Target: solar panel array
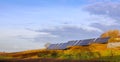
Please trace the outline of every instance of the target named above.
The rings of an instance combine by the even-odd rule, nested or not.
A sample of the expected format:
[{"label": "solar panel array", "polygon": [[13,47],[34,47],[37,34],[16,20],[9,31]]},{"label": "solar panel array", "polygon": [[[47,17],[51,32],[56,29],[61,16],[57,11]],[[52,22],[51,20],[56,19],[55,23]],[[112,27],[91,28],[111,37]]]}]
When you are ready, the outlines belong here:
[{"label": "solar panel array", "polygon": [[68,46],[87,46],[94,43],[98,43],[102,44],[107,43],[110,38],[111,37],[108,37],[104,38],[98,38],[94,39],[96,38],[91,39],[79,40],[68,41],[67,43],[53,44],[50,45],[46,48],[49,50],[62,50],[67,49]]}]

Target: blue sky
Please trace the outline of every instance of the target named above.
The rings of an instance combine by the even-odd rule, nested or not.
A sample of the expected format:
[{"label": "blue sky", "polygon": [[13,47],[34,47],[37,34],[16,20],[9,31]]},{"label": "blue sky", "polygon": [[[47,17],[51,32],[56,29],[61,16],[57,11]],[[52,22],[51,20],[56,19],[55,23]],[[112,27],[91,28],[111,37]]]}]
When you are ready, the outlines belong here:
[{"label": "blue sky", "polygon": [[120,20],[119,16],[120,5],[119,0],[0,0],[0,9],[1,7],[0,14],[0,51],[5,51],[9,52],[16,51],[21,51],[31,49],[35,49],[44,48],[44,44],[48,43],[57,43],[66,42],[70,40],[76,40],[89,38],[98,37],[104,32],[108,30],[115,29],[120,29],[119,26],[120,28],[119,20]]},{"label": "blue sky", "polygon": [[74,0],[76,1],[72,0],[34,0],[36,1],[30,0],[1,0],[1,3],[9,4],[14,5],[27,6],[41,6],[41,7],[45,6],[43,7],[47,6],[51,7],[49,6],[56,6],[54,5],[60,6],[58,5],[62,6],[60,5],[67,6],[76,6],[81,5],[85,3],[89,3],[84,0]]}]

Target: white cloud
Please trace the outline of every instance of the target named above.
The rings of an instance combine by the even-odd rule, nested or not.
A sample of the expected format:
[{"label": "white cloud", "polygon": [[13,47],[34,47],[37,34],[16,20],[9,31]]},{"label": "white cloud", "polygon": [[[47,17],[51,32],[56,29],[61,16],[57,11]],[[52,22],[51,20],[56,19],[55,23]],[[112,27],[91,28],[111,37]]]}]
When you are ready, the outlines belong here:
[{"label": "white cloud", "polygon": [[[31,49],[38,49],[43,48],[45,43],[40,42],[42,43],[40,43],[34,42],[34,38],[41,34],[42,35],[46,35],[47,37],[47,33],[41,33],[43,32],[40,33],[32,31],[31,31],[24,29],[4,29],[0,30],[0,35],[1,33],[0,38],[0,48],[1,50],[0,51],[5,51],[10,52],[15,51],[13,52],[17,51],[21,51]],[[20,35],[24,37],[22,38],[26,38],[24,39],[19,38]],[[26,39],[27,38],[29,39]]]}]

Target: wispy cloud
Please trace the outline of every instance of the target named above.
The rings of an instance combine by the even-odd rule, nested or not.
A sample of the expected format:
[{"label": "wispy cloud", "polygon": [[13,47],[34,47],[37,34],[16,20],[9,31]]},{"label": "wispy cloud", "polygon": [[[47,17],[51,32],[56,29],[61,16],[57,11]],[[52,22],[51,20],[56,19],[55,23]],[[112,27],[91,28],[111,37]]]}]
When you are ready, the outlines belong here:
[{"label": "wispy cloud", "polygon": [[89,5],[85,7],[85,10],[90,12],[90,14],[101,15],[107,16],[116,20],[120,20],[119,18],[120,16],[120,12],[119,14],[120,8],[120,3],[118,2],[99,2],[101,3],[97,3]]},{"label": "wispy cloud", "polygon": [[120,29],[119,26],[120,28],[119,20],[120,20],[119,16],[120,18],[120,12],[119,14],[120,8],[120,3],[118,2],[111,1],[107,2],[97,2],[93,4],[86,5],[84,8],[84,10],[88,11],[90,14],[95,16],[96,17],[90,19],[93,20],[99,21],[92,24],[90,25],[92,26],[100,29],[104,31],[114,29]]},{"label": "wispy cloud", "polygon": [[[98,38],[98,34],[99,36],[102,31],[96,28],[89,26],[83,26],[85,27],[81,26],[83,27],[73,26],[62,26],[60,27],[56,27],[53,29],[49,29],[35,30],[35,32],[44,32],[49,33],[53,35],[54,35],[58,36],[53,38],[54,37],[44,37],[43,41],[47,40],[46,39],[50,42],[65,42],[70,40],[83,39],[88,38],[92,38],[97,36]],[[39,38],[41,41],[41,36],[37,36],[39,37],[34,38],[38,40]]]}]

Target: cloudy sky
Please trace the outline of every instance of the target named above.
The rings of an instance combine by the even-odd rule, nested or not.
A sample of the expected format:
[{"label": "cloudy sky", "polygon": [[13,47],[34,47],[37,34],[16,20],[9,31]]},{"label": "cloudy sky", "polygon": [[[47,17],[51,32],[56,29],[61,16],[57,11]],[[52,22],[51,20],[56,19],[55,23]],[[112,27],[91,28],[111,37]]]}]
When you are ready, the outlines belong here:
[{"label": "cloudy sky", "polygon": [[44,48],[44,44],[49,43],[59,43],[66,42],[70,40],[75,40],[91,38],[98,37],[104,32],[108,30],[115,29],[120,29],[120,0],[0,0],[0,9],[1,7],[0,14],[0,51],[13,52],[26,50],[31,49],[35,49]]}]

